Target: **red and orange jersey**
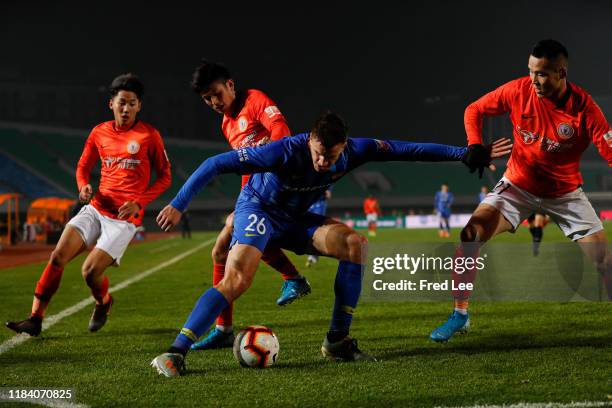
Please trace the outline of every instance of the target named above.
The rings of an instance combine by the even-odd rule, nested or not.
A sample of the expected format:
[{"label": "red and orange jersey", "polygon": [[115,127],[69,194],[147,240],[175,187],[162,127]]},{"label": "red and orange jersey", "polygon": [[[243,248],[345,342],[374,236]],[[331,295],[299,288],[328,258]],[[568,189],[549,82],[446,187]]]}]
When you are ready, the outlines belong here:
[{"label": "red and orange jersey", "polygon": [[578,86],[568,83],[568,90],[562,105],[558,106],[548,99],[537,97],[529,77],[523,77],[505,84],[480,98],[466,108],[464,120],[469,144],[482,143],[482,124],[484,115],[500,115],[508,112],[513,126],[514,143],[512,152],[505,175],[510,181],[519,187],[541,197],[558,197],[579,188],[583,181],[579,169],[580,156],[592,141],[603,157],[612,167],[612,131],[602,112],[588,93]]},{"label": "red and orange jersey", "polygon": [[[236,102],[242,105],[235,116],[224,115],[222,123],[222,131],[233,149],[256,146],[278,140],[291,134],[285,118],[274,102],[264,93],[258,90],[253,89],[249,89],[242,95],[237,94]],[[243,176],[242,185],[244,186],[248,180],[249,176]]]},{"label": "red and orange jersey", "polygon": [[365,214],[379,214],[380,212],[379,205],[377,199],[373,197],[369,197],[364,200],[363,207],[363,209]]},{"label": "red and orange jersey", "polygon": [[[139,121],[129,130],[122,131],[115,128],[113,120],[96,126],[91,132],[87,140],[77,167],[77,183],[79,191],[84,185],[88,184],[91,171],[95,163],[101,159],[101,177],[99,187],[91,203],[100,213],[112,218],[118,218],[118,209],[127,201],[137,202],[141,208],[139,216],[130,218],[128,221],[141,225],[144,208],[171,185],[170,164],[165,151],[162,139],[158,131],[149,124]],[[149,186],[152,168],[155,168],[156,176],[154,183]]]}]

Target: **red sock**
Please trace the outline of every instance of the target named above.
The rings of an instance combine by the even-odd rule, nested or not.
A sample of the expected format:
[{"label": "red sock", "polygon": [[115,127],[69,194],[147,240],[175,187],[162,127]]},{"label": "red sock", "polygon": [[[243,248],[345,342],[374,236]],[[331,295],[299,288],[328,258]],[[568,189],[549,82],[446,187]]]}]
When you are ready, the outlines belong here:
[{"label": "red sock", "polygon": [[262,256],[262,260],[271,267],[279,272],[284,280],[294,279],[300,275],[296,268],[286,255],[280,248],[276,247],[269,247],[271,248],[266,248]]},{"label": "red sock", "polygon": [[55,266],[49,262],[46,266],[37,283],[35,290],[35,298],[32,307],[32,315],[43,318],[50,299],[55,294],[59,287],[64,268],[63,267]]},{"label": "red sock", "polygon": [[89,282],[87,282],[90,287],[93,296],[98,304],[103,304],[107,303],[109,299],[108,292],[109,284],[109,280],[107,276],[104,276],[103,280],[100,286],[96,286]]},{"label": "red sock", "polygon": [[[216,324],[219,326],[224,326],[229,327],[233,325],[233,303],[230,303],[229,306],[222,311],[217,318]],[[224,277],[225,264],[221,264],[213,263],[213,286],[217,285]]]},{"label": "red sock", "polygon": [[[459,269],[457,259],[461,257],[467,257],[474,258],[478,257],[479,251],[477,244],[461,244],[457,247],[455,255],[455,267],[452,273],[452,278],[454,283],[454,287],[457,288],[461,282],[465,284],[474,282],[476,277],[477,268],[475,267],[468,269],[463,266],[462,269]],[[467,310],[469,297],[472,291],[468,289],[458,290],[460,289],[454,289],[452,293],[455,300],[455,307],[462,309]]]}]

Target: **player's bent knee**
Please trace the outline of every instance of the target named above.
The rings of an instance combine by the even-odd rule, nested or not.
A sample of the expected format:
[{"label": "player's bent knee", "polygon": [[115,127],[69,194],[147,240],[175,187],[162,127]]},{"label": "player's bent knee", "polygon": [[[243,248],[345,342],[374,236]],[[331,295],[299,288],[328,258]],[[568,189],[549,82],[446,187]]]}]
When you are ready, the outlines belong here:
[{"label": "player's bent knee", "polygon": [[69,261],[69,259],[65,252],[61,250],[55,249],[51,254],[50,259],[50,263],[54,266],[63,268]]},{"label": "player's bent knee", "polygon": [[349,261],[353,263],[364,263],[367,255],[368,243],[367,238],[353,231],[347,238],[346,242],[348,247],[349,257]]},{"label": "player's bent knee", "polygon": [[228,254],[227,250],[224,245],[221,245],[218,241],[213,248],[211,252],[211,255],[214,263],[219,264],[223,264],[226,262]]}]

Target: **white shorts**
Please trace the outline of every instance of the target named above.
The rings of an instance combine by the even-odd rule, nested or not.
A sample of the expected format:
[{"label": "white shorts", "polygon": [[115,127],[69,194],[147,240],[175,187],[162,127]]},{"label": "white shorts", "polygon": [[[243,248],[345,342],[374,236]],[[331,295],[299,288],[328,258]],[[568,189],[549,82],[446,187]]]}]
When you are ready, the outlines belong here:
[{"label": "white shorts", "polygon": [[374,213],[368,213],[370,214],[366,214],[366,219],[368,223],[375,222],[377,222],[378,214]]},{"label": "white shorts", "polygon": [[558,225],[566,236],[574,241],[593,234],[603,229],[603,225],[581,187],[558,198],[540,198],[512,184],[506,177],[502,177],[495,187],[485,198],[481,204],[487,204],[497,208],[516,230],[522,221],[528,218],[532,213],[537,212],[548,214]]},{"label": "white shorts", "polygon": [[118,220],[102,215],[92,205],[85,205],[76,216],[73,217],[67,224],[76,229],[81,236],[87,247],[94,246],[109,254],[113,259],[116,265],[119,265],[120,260],[129,244],[136,232],[137,227],[133,224],[126,221]]}]

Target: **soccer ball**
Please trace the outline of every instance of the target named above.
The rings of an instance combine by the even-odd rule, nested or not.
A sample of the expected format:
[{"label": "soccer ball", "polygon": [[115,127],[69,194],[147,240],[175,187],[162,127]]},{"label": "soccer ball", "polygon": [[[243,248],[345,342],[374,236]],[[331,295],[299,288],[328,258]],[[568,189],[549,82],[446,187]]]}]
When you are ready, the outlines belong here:
[{"label": "soccer ball", "polygon": [[239,332],[235,339],[233,346],[233,352],[235,357],[242,367],[253,367],[264,368],[273,365],[277,360],[279,349],[279,344],[277,336],[269,328],[262,326],[250,326]]}]

